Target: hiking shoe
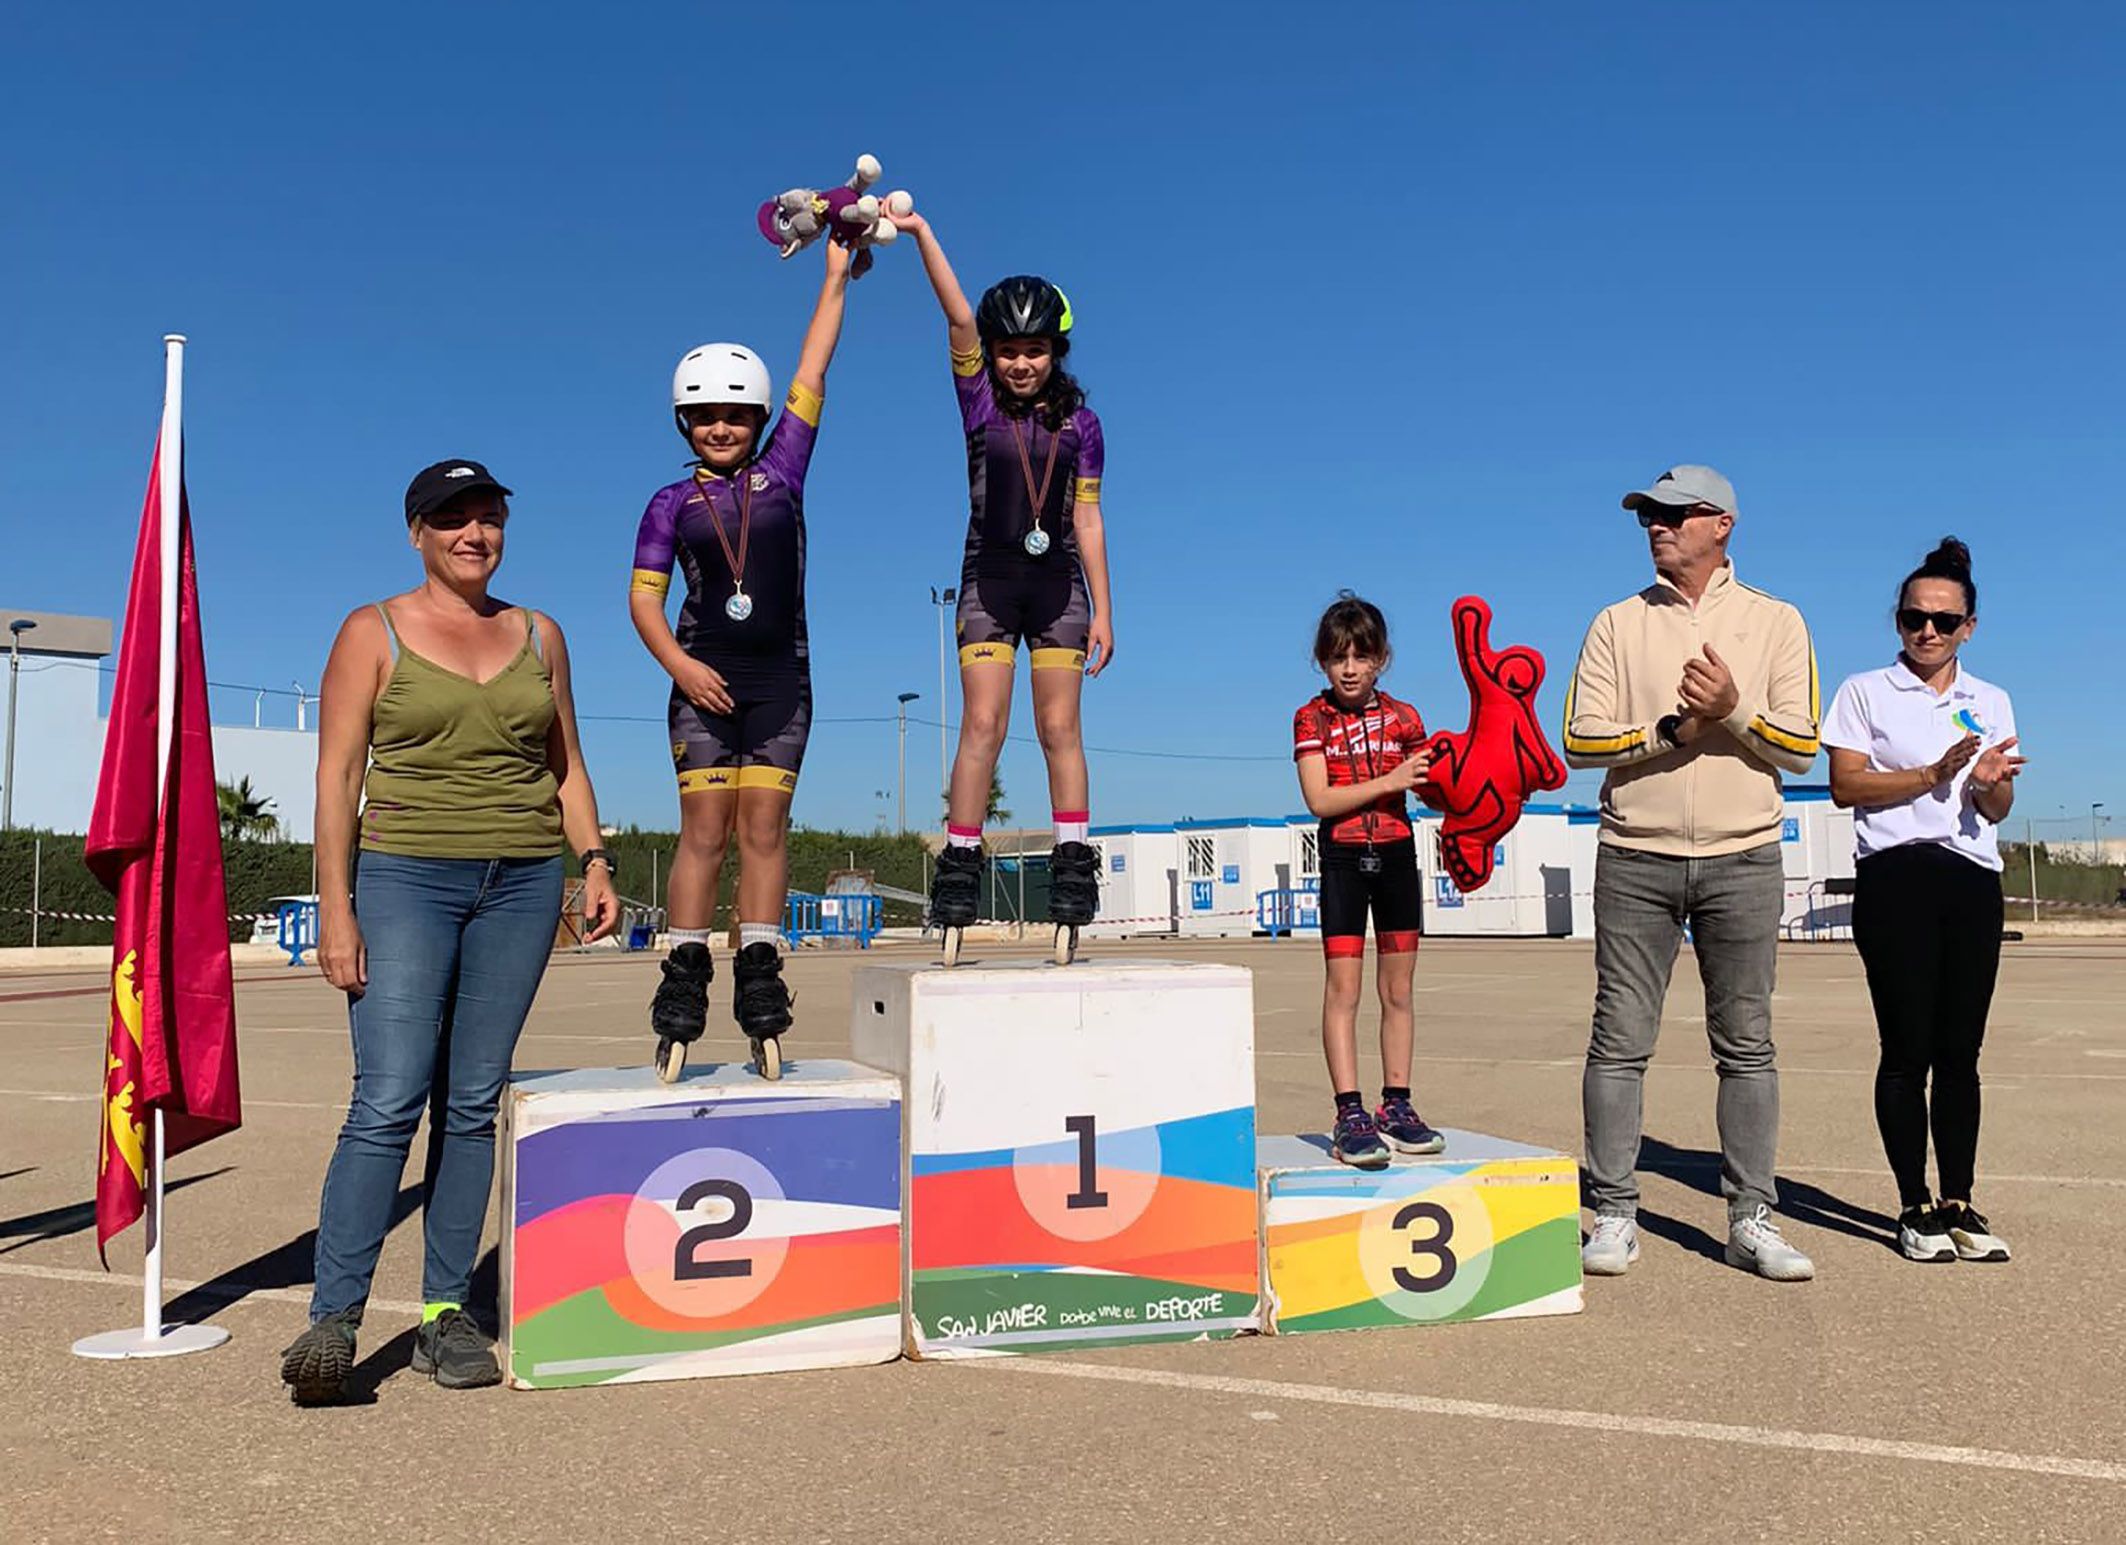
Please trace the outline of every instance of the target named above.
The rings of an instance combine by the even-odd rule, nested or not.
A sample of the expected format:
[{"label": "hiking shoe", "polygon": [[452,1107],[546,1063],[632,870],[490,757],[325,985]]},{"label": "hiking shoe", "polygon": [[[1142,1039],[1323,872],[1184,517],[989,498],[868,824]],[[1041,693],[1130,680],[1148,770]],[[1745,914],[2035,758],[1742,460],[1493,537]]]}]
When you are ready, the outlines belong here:
[{"label": "hiking shoe", "polygon": [[454,1389],[483,1387],[500,1382],[502,1375],[492,1344],[469,1315],[458,1309],[446,1309],[434,1319],[423,1323],[418,1331],[410,1365],[417,1374],[432,1375],[437,1386]]},{"label": "hiking shoe", "polygon": [[1909,1260],[1917,1262],[1948,1262],[1956,1259],[1957,1251],[1941,1209],[1931,1205],[1906,1207],[1900,1214],[1897,1243],[1900,1253]]},{"label": "hiking shoe", "polygon": [[2012,1259],[2007,1244],[1991,1232],[1988,1220],[1965,1203],[1944,1203],[1938,1212],[1959,1259],[1970,1262],[2006,1262]]},{"label": "hiking shoe", "polygon": [[1810,1258],[1784,1240],[1769,1208],[1760,1203],[1752,1213],[1731,1219],[1725,1255],[1728,1263],[1774,1281],[1804,1281],[1814,1278],[1814,1266]]},{"label": "hiking shoe", "polygon": [[281,1377],[294,1404],[306,1406],[335,1404],[345,1399],[356,1358],[356,1343],[360,1317],[356,1311],[343,1311],[315,1321],[286,1348],[282,1354]]},{"label": "hiking shoe", "polygon": [[1331,1155],[1340,1162],[1362,1169],[1375,1170],[1386,1167],[1390,1161],[1390,1150],[1379,1134],[1373,1119],[1361,1105],[1339,1109],[1332,1135]]},{"label": "hiking shoe", "polygon": [[1581,1261],[1583,1272],[1588,1275],[1621,1276],[1640,1256],[1639,1232],[1634,1218],[1617,1215],[1597,1215],[1592,1229],[1582,1248]]},{"label": "hiking shoe", "polygon": [[1447,1144],[1444,1136],[1425,1122],[1407,1098],[1383,1100],[1374,1117],[1380,1133],[1393,1150],[1408,1155],[1431,1155],[1443,1152]]}]

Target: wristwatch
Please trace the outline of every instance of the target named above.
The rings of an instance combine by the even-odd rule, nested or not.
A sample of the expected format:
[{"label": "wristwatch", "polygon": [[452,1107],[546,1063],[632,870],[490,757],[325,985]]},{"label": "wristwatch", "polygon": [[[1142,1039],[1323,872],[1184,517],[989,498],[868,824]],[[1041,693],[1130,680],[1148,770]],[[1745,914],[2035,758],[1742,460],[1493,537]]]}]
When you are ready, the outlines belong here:
[{"label": "wristwatch", "polygon": [[1671,747],[1680,747],[1679,735],[1682,718],[1681,714],[1671,713],[1657,720],[1655,730],[1657,737]]},{"label": "wristwatch", "polygon": [[593,863],[602,863],[610,874],[617,873],[617,865],[611,851],[598,847],[594,847],[583,851],[580,856],[580,864],[586,874]]}]

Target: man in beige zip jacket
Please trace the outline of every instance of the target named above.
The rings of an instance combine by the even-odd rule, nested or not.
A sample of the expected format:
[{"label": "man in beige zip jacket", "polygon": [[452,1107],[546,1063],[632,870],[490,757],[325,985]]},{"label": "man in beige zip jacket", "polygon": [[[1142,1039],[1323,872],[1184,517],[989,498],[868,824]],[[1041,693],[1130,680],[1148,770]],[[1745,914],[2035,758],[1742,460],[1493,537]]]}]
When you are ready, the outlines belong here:
[{"label": "man in beige zip jacket", "polygon": [[1728,1216],[1727,1261],[1777,1281],[1812,1278],[1813,1263],[1782,1238],[1773,1216],[1779,1093],[1769,1014],[1783,897],[1781,771],[1805,772],[1818,754],[1819,683],[1807,628],[1794,606],[1738,582],[1726,550],[1739,513],[1732,485],[1711,467],[1682,465],[1622,500],[1647,532],[1656,583],[1600,612],[1587,633],[1566,698],[1564,752],[1571,766],[1605,768],[1594,896],[1597,990],[1583,1085],[1586,1191],[1596,1219],[1582,1257],[1590,1275],[1621,1275],[1638,1256],[1637,1179],[1644,1072],[1654,1050],[1671,971],[1687,926],[1705,990],[1707,1029],[1719,1078],[1717,1115]]}]

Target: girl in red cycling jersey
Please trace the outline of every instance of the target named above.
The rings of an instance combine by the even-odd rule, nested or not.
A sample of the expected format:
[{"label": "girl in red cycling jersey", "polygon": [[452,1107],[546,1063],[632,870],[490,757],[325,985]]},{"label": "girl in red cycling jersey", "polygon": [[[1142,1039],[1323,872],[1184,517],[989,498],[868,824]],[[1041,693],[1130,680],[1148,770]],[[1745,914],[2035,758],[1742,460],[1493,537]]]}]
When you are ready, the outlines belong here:
[{"label": "girl in red cycling jersey", "polygon": [[[1411,1106],[1412,980],[1421,927],[1421,889],[1406,795],[1415,788],[1424,798],[1430,759],[1426,730],[1415,708],[1378,690],[1377,681],[1392,656],[1381,610],[1346,590],[1324,611],[1317,628],[1313,657],[1328,679],[1326,688],[1299,708],[1294,718],[1294,754],[1305,803],[1321,822],[1318,842],[1325,969],[1323,1045],[1337,1105],[1331,1152],[1339,1161],[1369,1170],[1386,1166],[1391,1152],[1430,1154],[1443,1151],[1445,1140]],[[1359,1089],[1356,1024],[1361,988],[1367,912],[1371,911],[1376,941],[1383,1085],[1379,1109],[1369,1115]]]},{"label": "girl in red cycling jersey", "polygon": [[956,614],[964,705],[958,753],[948,795],[947,836],[931,898],[932,919],[944,929],[947,963],[955,959],[960,929],[976,917],[982,882],[981,828],[1009,717],[1015,657],[1022,639],[1029,649],[1035,722],[1047,760],[1054,824],[1050,902],[1059,964],[1074,952],[1078,927],[1093,920],[1097,905],[1097,860],[1088,842],[1089,796],[1080,711],[1083,682],[1112,663],[1114,644],[1100,487],[1105,452],[1101,426],[1063,362],[1070,349],[1070,303],[1054,285],[1034,276],[1007,277],[971,307],[929,223],[913,213],[894,222],[914,236],[946,318],[954,379],[968,445],[972,505]]}]

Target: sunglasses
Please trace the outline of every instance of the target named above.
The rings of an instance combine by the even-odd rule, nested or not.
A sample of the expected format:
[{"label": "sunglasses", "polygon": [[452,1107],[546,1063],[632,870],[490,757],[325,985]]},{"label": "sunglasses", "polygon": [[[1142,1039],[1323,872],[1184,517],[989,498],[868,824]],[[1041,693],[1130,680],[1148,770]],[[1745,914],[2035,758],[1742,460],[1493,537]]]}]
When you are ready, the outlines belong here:
[{"label": "sunglasses", "polygon": [[1964,613],[1927,611],[1915,608],[1903,608],[1896,613],[1896,622],[1902,632],[1917,634],[1930,623],[1938,636],[1947,637],[1960,629],[1968,619]]},{"label": "sunglasses", "polygon": [[1702,505],[1687,507],[1641,504],[1635,511],[1641,529],[1650,529],[1657,525],[1677,530],[1686,520],[1696,516],[1718,515],[1724,512],[1712,506]]}]

